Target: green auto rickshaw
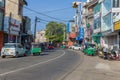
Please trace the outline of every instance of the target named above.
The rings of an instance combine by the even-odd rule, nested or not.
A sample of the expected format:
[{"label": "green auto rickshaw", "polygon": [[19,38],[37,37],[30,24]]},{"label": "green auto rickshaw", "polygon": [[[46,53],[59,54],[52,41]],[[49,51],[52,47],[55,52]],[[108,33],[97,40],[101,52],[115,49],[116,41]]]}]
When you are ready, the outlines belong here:
[{"label": "green auto rickshaw", "polygon": [[85,45],[84,54],[85,54],[93,56],[95,55],[95,47],[94,49],[95,45],[93,44],[87,44]]},{"label": "green auto rickshaw", "polygon": [[32,43],[31,47],[31,51],[30,49],[32,55],[36,56],[34,55],[40,55],[42,51],[41,52],[41,47],[39,47],[39,45],[35,43]]}]

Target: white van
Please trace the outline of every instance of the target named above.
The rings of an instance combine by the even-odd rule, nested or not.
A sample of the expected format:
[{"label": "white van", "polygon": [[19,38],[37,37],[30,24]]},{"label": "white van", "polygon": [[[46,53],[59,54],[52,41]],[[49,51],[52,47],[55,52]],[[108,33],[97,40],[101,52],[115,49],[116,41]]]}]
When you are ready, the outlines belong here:
[{"label": "white van", "polygon": [[7,56],[11,56],[16,57],[21,56],[25,56],[26,52],[25,54],[26,51],[27,50],[23,48],[20,43],[5,43],[5,44],[2,49],[1,52],[1,57],[4,58]]}]

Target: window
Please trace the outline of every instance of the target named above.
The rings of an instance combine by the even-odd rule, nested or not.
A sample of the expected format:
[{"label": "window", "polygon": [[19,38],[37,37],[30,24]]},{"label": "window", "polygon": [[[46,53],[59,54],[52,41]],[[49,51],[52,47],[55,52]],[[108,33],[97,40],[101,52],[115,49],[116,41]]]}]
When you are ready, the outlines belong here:
[{"label": "window", "polygon": [[4,7],[4,0],[0,0],[0,7]]},{"label": "window", "polygon": [[3,12],[0,12],[0,32],[2,30],[3,24]]},{"label": "window", "polygon": [[113,0],[113,7],[118,8],[116,7],[120,7],[120,0]]}]

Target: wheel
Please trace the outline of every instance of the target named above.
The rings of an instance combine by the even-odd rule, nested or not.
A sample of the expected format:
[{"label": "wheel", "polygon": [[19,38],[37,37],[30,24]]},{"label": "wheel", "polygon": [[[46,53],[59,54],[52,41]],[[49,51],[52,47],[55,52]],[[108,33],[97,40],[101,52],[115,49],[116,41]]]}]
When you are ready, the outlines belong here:
[{"label": "wheel", "polygon": [[25,54],[24,52],[23,56],[27,56],[26,52]]},{"label": "wheel", "polygon": [[33,56],[36,56],[36,53],[33,53]]},{"label": "wheel", "polygon": [[16,58],[20,57],[18,56],[18,52],[16,52],[15,58]]},{"label": "wheel", "polygon": [[91,55],[94,56],[94,54]]},{"label": "wheel", "polygon": [[7,56],[4,55],[0,57],[4,58]]},{"label": "wheel", "polygon": [[41,54],[39,51],[39,56]]}]

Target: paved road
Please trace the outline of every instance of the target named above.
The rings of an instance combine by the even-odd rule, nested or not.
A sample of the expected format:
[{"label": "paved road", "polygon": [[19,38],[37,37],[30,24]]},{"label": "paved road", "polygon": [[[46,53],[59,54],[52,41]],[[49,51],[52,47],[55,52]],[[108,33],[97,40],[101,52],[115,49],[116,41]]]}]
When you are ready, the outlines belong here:
[{"label": "paved road", "polygon": [[[47,51],[45,52],[40,56],[32,56],[17,58],[4,59],[0,60],[0,76],[1,80],[59,80],[64,77],[68,75],[68,74],[73,71],[72,70],[80,64],[80,60],[81,58],[79,54],[72,51],[64,50],[55,50],[51,51]],[[81,61],[82,63],[82,60]]]}]

